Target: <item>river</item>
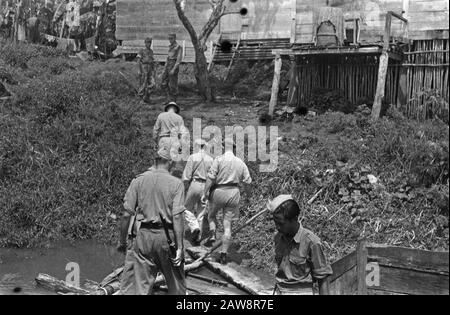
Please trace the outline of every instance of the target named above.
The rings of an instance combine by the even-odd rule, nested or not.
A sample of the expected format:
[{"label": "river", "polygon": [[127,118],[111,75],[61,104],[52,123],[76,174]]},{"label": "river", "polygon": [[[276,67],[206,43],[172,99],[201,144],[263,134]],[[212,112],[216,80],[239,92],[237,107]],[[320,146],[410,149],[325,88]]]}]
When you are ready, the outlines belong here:
[{"label": "river", "polygon": [[[35,279],[39,273],[47,274],[64,281],[71,271],[71,263],[78,263],[80,274],[80,285],[89,280],[100,282],[114,270],[123,264],[124,256],[118,253],[114,247],[100,244],[92,240],[87,241],[77,241],[73,243],[59,243],[48,249],[22,249],[0,248],[0,295],[43,295],[56,294],[36,286]],[[238,289],[231,284],[226,287],[218,287],[199,280],[188,277],[187,283],[191,293],[198,294],[220,294],[224,295],[245,294],[245,292]],[[200,268],[196,273],[212,278],[224,281],[224,279],[205,268]]]},{"label": "river", "polygon": [[124,258],[121,254],[117,253],[114,247],[100,244],[95,241],[90,240],[88,241],[78,241],[72,244],[66,243],[59,243],[48,249],[20,249],[0,248],[0,294],[23,294],[27,295],[32,294],[51,294],[47,291],[37,287],[34,280],[39,273],[43,273],[48,274],[64,281],[68,275],[73,269],[66,271],[66,266],[71,267],[70,263],[74,263],[78,264],[80,272],[80,283],[82,284],[87,280],[99,282],[112,271],[123,263]]}]

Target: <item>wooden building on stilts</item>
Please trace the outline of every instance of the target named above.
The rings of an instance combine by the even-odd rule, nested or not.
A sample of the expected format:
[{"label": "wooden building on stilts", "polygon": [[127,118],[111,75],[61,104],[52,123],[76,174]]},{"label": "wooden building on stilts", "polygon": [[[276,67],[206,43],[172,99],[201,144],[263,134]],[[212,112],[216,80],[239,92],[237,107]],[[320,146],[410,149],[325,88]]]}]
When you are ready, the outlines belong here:
[{"label": "wooden building on stilts", "polygon": [[[449,92],[448,85],[449,53],[449,0],[239,0],[233,1],[227,0],[227,11],[236,13],[224,16],[210,38],[206,52],[208,62],[225,62],[231,65],[237,60],[275,60],[275,70],[281,68],[281,59],[291,60],[291,76],[288,99],[288,106],[300,106],[305,104],[316,88],[340,90],[348,100],[356,104],[363,100],[375,103],[374,118],[378,117],[381,103],[386,102],[396,106],[410,118],[425,119],[437,115],[442,117],[448,113]],[[184,49],[184,62],[194,62],[194,53],[189,36],[179,20],[172,0],[117,0],[117,14],[116,37],[121,44],[116,53],[136,53],[144,44],[144,39],[150,35],[154,38],[154,49],[157,60],[164,61],[167,53],[167,33],[176,33]],[[187,15],[194,22],[194,26],[199,32],[208,19],[211,9],[209,0],[189,0],[186,5]],[[277,103],[277,83],[272,90],[271,111]],[[232,46],[228,52],[217,48],[216,44],[226,41]],[[440,102],[433,102],[429,99],[437,96]],[[274,82],[278,79],[276,70]]]},{"label": "wooden building on stilts", "polygon": [[[307,101],[314,89],[320,88],[340,90],[351,102],[356,103],[362,100],[373,100],[372,119],[378,119],[383,101],[395,106],[409,117],[419,119],[438,117],[445,118],[448,114],[449,91],[448,86],[449,52],[449,20],[448,1],[400,0],[379,0],[375,1],[341,0],[316,1],[296,0],[296,14],[292,21],[291,45],[290,49],[278,49],[273,51],[276,60],[274,82],[278,82],[277,71],[280,67],[281,58],[291,58],[293,68],[289,91],[288,104],[292,106],[300,106]],[[276,105],[277,87],[274,83],[270,108],[270,115]],[[438,95],[439,101],[430,102],[430,94],[435,100]]]}]

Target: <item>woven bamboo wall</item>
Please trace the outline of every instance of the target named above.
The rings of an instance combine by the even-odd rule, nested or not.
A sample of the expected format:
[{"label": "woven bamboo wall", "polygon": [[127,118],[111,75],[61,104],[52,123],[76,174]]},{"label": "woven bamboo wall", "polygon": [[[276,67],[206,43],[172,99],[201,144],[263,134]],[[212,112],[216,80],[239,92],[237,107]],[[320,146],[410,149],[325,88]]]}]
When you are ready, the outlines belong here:
[{"label": "woven bamboo wall", "polygon": [[[449,98],[449,40],[423,40],[415,41],[410,52],[406,54],[408,57],[403,66],[406,76],[407,104],[400,104],[402,110],[408,117],[421,120],[431,118],[436,115],[442,118],[448,114],[449,110],[448,106]],[[437,100],[432,98],[437,96]]]},{"label": "woven bamboo wall", "polygon": [[[318,57],[297,60],[298,90],[298,104],[305,105],[307,101],[311,96],[314,89],[319,88],[342,91],[348,100],[356,104],[367,101],[373,101],[376,88],[378,72],[378,56],[366,56],[350,57],[346,56]],[[389,68],[386,86],[386,94],[385,99],[391,103],[395,103],[397,96],[397,91],[399,75],[399,67],[393,63]]]}]

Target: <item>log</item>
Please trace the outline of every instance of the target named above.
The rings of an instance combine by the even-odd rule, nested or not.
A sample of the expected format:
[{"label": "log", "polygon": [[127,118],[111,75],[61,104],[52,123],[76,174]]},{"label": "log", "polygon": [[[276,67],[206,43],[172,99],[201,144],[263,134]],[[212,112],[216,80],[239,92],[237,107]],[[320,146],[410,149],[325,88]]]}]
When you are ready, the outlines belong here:
[{"label": "log", "polygon": [[64,281],[55,278],[49,275],[45,274],[39,274],[35,280],[38,285],[46,289],[54,292],[67,294],[68,293],[83,295],[90,294],[91,292],[87,290],[74,286]]},{"label": "log", "polygon": [[277,54],[275,58],[274,76],[273,80],[271,97],[269,107],[269,114],[272,118],[273,116],[275,107],[276,107],[278,99],[279,86],[280,80],[280,75],[282,64],[282,60],[280,54]]},{"label": "log", "polygon": [[[112,295],[120,290],[120,278],[123,271],[123,266],[114,271],[103,280],[100,284],[101,288],[95,292],[89,294],[96,295]],[[197,261],[184,266],[185,273],[195,270],[199,268],[203,265],[203,261]],[[165,283],[165,278],[161,274],[157,276],[154,286],[159,286]]]}]

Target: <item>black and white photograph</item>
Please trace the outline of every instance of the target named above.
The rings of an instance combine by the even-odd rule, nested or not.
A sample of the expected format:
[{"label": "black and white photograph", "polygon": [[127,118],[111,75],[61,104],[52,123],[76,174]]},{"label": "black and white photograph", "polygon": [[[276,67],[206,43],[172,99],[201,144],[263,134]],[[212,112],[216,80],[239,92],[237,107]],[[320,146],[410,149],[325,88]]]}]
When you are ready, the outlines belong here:
[{"label": "black and white photograph", "polygon": [[0,295],[153,295],[166,296],[167,311],[207,312],[218,311],[289,311],[290,303],[300,303],[298,295],[449,295],[449,0],[0,0]]}]

